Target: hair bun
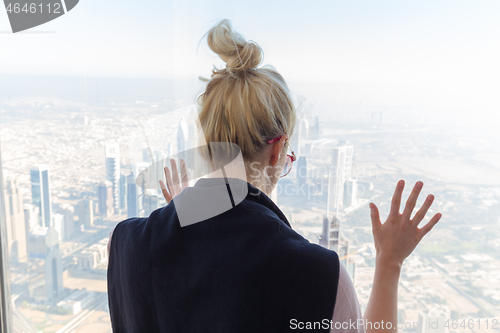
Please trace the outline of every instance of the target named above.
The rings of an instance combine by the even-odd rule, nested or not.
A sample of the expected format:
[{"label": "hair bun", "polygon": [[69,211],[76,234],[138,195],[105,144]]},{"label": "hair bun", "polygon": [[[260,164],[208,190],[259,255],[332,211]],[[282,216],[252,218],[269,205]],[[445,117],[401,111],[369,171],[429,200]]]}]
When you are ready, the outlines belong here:
[{"label": "hair bun", "polygon": [[217,54],[226,64],[226,69],[232,72],[242,72],[256,68],[262,63],[262,50],[257,44],[252,41],[246,41],[239,33],[233,32],[230,21],[224,18],[220,23],[208,31],[207,41],[210,49]]}]

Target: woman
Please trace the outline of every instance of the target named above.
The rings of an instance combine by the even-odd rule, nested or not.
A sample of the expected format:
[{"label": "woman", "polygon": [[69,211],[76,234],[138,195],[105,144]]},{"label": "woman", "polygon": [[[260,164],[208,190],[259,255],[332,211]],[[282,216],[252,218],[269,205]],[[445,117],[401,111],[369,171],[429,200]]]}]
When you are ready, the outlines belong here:
[{"label": "woman", "polygon": [[[186,165],[182,160],[180,178],[175,162],[171,160],[172,172],[166,167],[166,184],[160,182],[168,206],[156,210],[147,218],[133,218],[123,221],[116,226],[109,244],[108,291],[111,320],[114,332],[281,332],[308,328],[317,331],[373,332],[394,331],[397,325],[397,286],[403,262],[424,236],[440,220],[441,214],[436,214],[423,228],[417,228],[433,201],[433,195],[429,196],[412,219],[411,215],[423,184],[417,181],[401,215],[399,211],[404,181],[398,183],[393,196],[390,214],[385,223],[381,223],[377,207],[370,203],[372,226],[376,251],[376,266],[372,292],[363,319],[352,283],[336,252],[310,243],[293,230],[283,213],[269,198],[280,176],[288,174],[295,154],[287,154],[296,119],[294,106],[285,80],[271,67],[258,67],[263,57],[260,48],[233,32],[228,20],[223,20],[207,33],[208,46],[226,62],[226,69],[214,70],[205,92],[197,99],[200,105],[199,120],[207,143],[228,143],[240,151],[244,162],[243,172],[234,168],[220,168],[214,146],[201,153],[215,172],[208,178],[201,179],[192,187],[187,187]],[[194,212],[202,214],[204,218],[186,222],[185,217]]]}]

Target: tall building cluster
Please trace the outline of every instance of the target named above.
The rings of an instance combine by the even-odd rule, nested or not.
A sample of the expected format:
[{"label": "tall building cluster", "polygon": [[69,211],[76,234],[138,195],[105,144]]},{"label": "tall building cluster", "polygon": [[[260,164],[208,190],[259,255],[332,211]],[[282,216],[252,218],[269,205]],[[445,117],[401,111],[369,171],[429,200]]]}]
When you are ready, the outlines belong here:
[{"label": "tall building cluster", "polygon": [[51,196],[50,169],[47,165],[35,165],[30,170],[31,198],[28,204],[24,202],[17,180],[7,179],[4,183],[2,162],[0,153],[0,221],[5,239],[5,249],[11,266],[27,265],[40,267],[42,274],[40,278],[29,280],[28,287],[29,296],[37,302],[47,303],[60,299],[63,294],[63,264],[60,249],[61,242],[72,239],[80,229],[90,229],[94,224],[96,215],[103,217],[108,217],[123,210],[126,205],[126,177],[120,171],[120,157],[119,144],[108,144],[105,148],[105,161],[106,171],[104,183],[97,186],[97,202],[90,198],[82,198],[75,205],[64,203],[60,203],[54,206]]},{"label": "tall building cluster", "polygon": [[[60,248],[62,242],[74,240],[78,243],[81,239],[96,238],[106,223],[127,217],[146,217],[164,203],[163,194],[153,187],[158,185],[158,180],[165,178],[164,167],[170,164],[167,158],[175,153],[186,160],[189,164],[193,164],[195,157],[185,151],[196,146],[196,128],[193,123],[190,127],[182,118],[177,127],[177,142],[167,145],[167,150],[153,151],[148,147],[143,152],[143,161],[131,166],[131,171],[123,170],[121,163],[120,144],[112,142],[104,144],[104,170],[101,183],[95,184],[95,193],[85,193],[79,198],[58,198],[56,205],[51,196],[51,169],[45,165],[35,165],[29,169],[31,198],[23,198],[17,180],[3,178],[2,160],[0,152],[0,223],[5,240],[2,244],[3,252],[11,267],[30,270],[31,274],[26,289],[26,294],[34,302],[71,308],[74,301],[68,298],[63,283],[63,272],[73,265],[69,258],[75,258],[74,269],[82,271],[100,269],[107,259],[107,249],[108,239],[104,238],[97,242],[88,246],[70,251],[63,260],[63,254]],[[137,185],[138,175],[147,168],[147,177],[142,177],[143,182],[155,183],[151,186]],[[85,292],[77,297],[88,297]],[[74,247],[68,247],[65,252]],[[7,287],[1,290],[11,289]]]},{"label": "tall building cluster", "polygon": [[[144,147],[142,153],[142,162],[132,165],[132,171],[128,176],[122,175],[122,188],[126,191],[126,195],[121,195],[126,201],[127,217],[142,217],[149,216],[152,212],[160,207],[164,201],[163,195],[159,189],[159,180],[165,181],[164,167],[170,167],[169,157],[174,156],[178,158],[183,158],[186,162],[188,169],[196,164],[196,156],[193,149],[197,144],[195,123],[193,113],[190,117],[189,126],[184,118],[181,118],[177,127],[176,144],[168,143],[166,149],[161,151],[157,150],[153,150],[149,147]],[[141,186],[137,186],[137,182],[142,182]]]},{"label": "tall building cluster", "polygon": [[[195,157],[189,149],[196,145],[196,128],[193,121],[193,126],[187,124],[184,118],[181,118],[177,126],[176,143],[168,143],[165,150],[154,150],[149,147],[144,147],[142,151],[142,161],[131,165],[131,171],[127,174],[122,172],[118,178],[115,171],[119,161],[113,162],[106,157],[106,175],[112,175],[117,178],[107,177],[107,180],[112,182],[115,178],[118,188],[118,206],[112,205],[121,212],[126,213],[127,217],[144,217],[149,216],[152,212],[160,207],[164,201],[163,195],[159,189],[159,180],[165,181],[164,167],[170,167],[169,157],[174,155],[185,160],[188,165],[193,165]],[[105,182],[99,185],[98,198],[100,215],[109,217],[112,213],[107,210],[110,204],[107,194],[108,190],[103,189],[107,186]]]},{"label": "tall building cluster", "polygon": [[353,171],[353,146],[341,141],[341,145],[333,148],[332,153],[332,163],[328,173],[328,181],[327,204],[326,213],[323,218],[323,229],[319,243],[323,246],[336,252],[339,256],[341,263],[344,265],[352,280],[355,281],[355,276],[356,264],[355,260],[351,257],[350,241],[345,237],[341,231],[341,213],[343,209],[357,204],[357,186],[356,179],[352,179]]},{"label": "tall building cluster", "polygon": [[[176,143],[170,144],[166,150],[158,151],[146,146],[142,152],[143,161],[133,165],[128,173],[122,168],[120,158],[120,145],[116,143],[106,143],[104,147],[104,161],[105,169],[101,183],[97,184],[95,195],[80,198],[73,204],[64,204],[52,205],[50,182],[51,173],[48,166],[40,165],[32,167],[30,171],[31,187],[31,202],[24,204],[17,182],[9,179],[0,192],[2,211],[1,217],[7,227],[8,247],[11,262],[17,264],[24,263],[30,260],[38,260],[44,264],[44,279],[30,282],[30,295],[37,300],[48,302],[60,296],[62,289],[62,261],[59,244],[76,236],[82,232],[93,228],[97,219],[107,220],[126,214],[127,217],[146,217],[163,204],[163,194],[155,188],[159,179],[164,179],[164,166],[171,167],[168,157],[174,155],[186,159],[188,165],[193,165],[195,157],[186,151],[196,146],[196,132],[194,126],[189,126],[182,118],[177,127]],[[354,280],[355,265],[349,259],[349,240],[342,236],[339,212],[344,207],[356,205],[356,180],[352,178],[353,160],[353,145],[342,144],[332,150],[332,161],[328,176],[327,209],[323,223],[323,232],[320,238],[321,245],[336,251]],[[320,137],[319,119],[317,115],[311,123],[305,119],[299,122],[297,140],[291,144],[296,145],[295,152],[298,159],[288,179],[293,181],[298,188],[303,188],[312,181],[308,171],[308,162],[307,155],[311,153],[313,142]],[[79,269],[93,269],[105,259],[101,244],[81,251],[77,256]],[[273,200],[277,201],[277,190],[272,194]],[[144,183],[138,185],[138,180]]]},{"label": "tall building cluster", "polygon": [[[336,252],[354,282],[355,278],[356,258],[352,256],[352,251],[350,247],[351,241],[342,233],[342,219],[348,209],[358,205],[358,181],[353,177],[354,155],[354,147],[343,140],[339,141],[337,146],[333,147],[331,151],[331,162],[320,161],[321,169],[314,160],[317,155],[317,149],[327,143],[321,136],[321,132],[319,115],[315,114],[311,119],[303,118],[299,122],[291,142],[291,148],[297,157],[291,172],[287,178],[281,181],[281,190],[278,196],[282,195],[292,199],[296,196],[313,201],[326,199],[326,211],[323,217],[323,225],[322,232],[319,238],[319,244]],[[295,188],[295,192],[291,191],[290,188]],[[322,164],[327,164],[326,170]]]},{"label": "tall building cluster", "polygon": [[62,273],[62,259],[59,248],[59,244],[65,237],[65,225],[63,220],[64,216],[60,214],[53,214],[52,209],[52,203],[50,185],[50,172],[47,166],[40,165],[33,167],[30,171],[32,196],[32,204],[39,215],[35,222],[26,220],[33,216],[30,207],[25,208],[25,223],[28,228],[27,238],[28,256],[31,260],[37,260],[41,261],[44,268],[44,279],[37,279],[29,282],[29,293],[31,297],[40,302],[49,302],[58,298],[61,294],[63,288]]},{"label": "tall building cluster", "polygon": [[29,280],[29,295],[37,300],[48,302],[60,296],[63,288],[62,277],[62,259],[59,249],[60,233],[64,228],[61,214],[52,214],[49,179],[49,169],[45,166],[38,166],[31,169],[32,205],[24,206],[22,197],[17,180],[9,180],[4,184],[2,159],[0,151],[0,222],[2,226],[2,231],[6,238],[6,248],[10,265],[15,266],[26,264],[31,259],[41,261],[43,269],[42,279]]}]

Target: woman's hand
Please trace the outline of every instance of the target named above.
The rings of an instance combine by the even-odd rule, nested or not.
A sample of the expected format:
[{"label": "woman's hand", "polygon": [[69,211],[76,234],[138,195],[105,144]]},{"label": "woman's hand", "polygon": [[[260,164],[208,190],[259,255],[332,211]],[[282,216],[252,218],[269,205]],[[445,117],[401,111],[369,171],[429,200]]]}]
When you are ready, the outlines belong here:
[{"label": "woman's hand", "polygon": [[174,159],[170,160],[172,171],[172,175],[168,167],[164,167],[165,178],[166,176],[167,187],[162,180],[159,181],[162,192],[164,197],[168,203],[185,188],[188,187],[188,176],[185,161],[180,159],[181,175],[180,179],[176,163]]},{"label": "woman's hand", "polygon": [[397,185],[392,199],[391,208],[388,218],[384,224],[381,223],[378,209],[375,204],[370,203],[372,227],[376,251],[376,260],[377,262],[401,267],[404,261],[415,248],[420,241],[434,226],[443,215],[439,213],[435,214],[428,223],[421,228],[418,228],[418,224],[422,221],[433,201],[434,197],[432,194],[428,195],[424,203],[412,219],[410,218],[420,192],[423,186],[423,182],[419,181],[416,183],[406,203],[403,213],[399,212],[400,208],[401,198],[404,187],[404,181],[400,180]]}]

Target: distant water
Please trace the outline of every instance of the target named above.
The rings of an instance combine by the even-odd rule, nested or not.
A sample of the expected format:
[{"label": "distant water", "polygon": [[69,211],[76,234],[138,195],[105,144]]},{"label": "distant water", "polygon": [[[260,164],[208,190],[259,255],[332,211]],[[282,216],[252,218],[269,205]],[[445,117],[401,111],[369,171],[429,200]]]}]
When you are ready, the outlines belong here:
[{"label": "distant water", "polygon": [[123,103],[134,102],[138,100],[153,101],[174,100],[192,100],[201,86],[197,78],[187,79],[173,79],[127,78],[112,78],[80,76],[48,76],[26,75],[0,74],[0,100],[6,100],[22,98],[55,98],[69,101],[82,102],[97,106],[109,104],[110,102]]}]

